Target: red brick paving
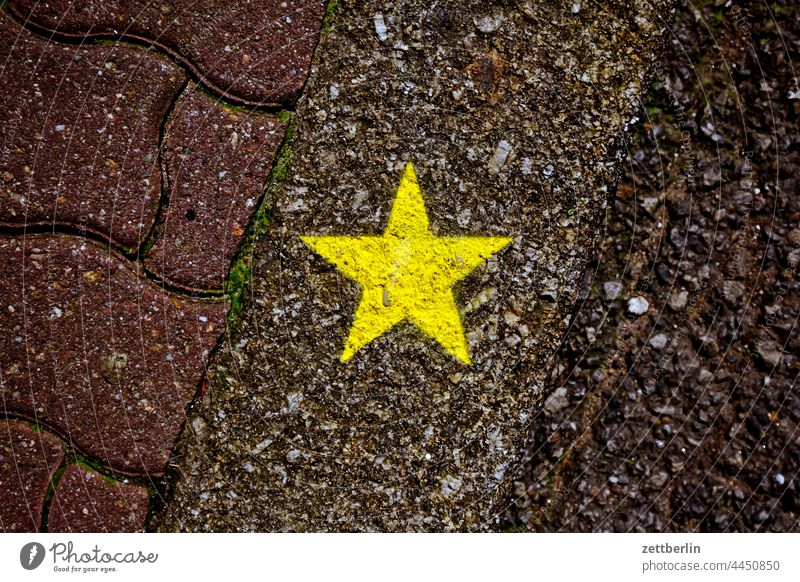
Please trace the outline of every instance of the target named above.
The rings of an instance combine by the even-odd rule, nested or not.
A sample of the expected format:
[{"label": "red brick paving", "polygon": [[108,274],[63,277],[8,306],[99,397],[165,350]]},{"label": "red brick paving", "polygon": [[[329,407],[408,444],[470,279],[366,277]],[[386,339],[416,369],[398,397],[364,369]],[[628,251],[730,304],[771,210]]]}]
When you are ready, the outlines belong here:
[{"label": "red brick paving", "polygon": [[9,532],[31,532],[39,530],[47,488],[52,476],[64,458],[64,452],[58,439],[47,433],[34,431],[26,422],[0,420],[0,531]]},{"label": "red brick paving", "polygon": [[[133,0],[12,1],[0,9],[0,214],[0,392],[4,414],[18,418],[0,421],[0,531],[33,531],[43,527],[43,505],[50,480],[57,480],[46,524],[51,531],[135,531],[144,528],[148,492],[143,486],[109,482],[98,473],[72,464],[59,478],[52,475],[72,448],[120,474],[160,476],[164,471],[174,442],[210,356],[225,328],[226,298],[202,300],[164,289],[159,279],[175,288],[219,290],[254,212],[287,124],[273,114],[222,105],[186,79],[185,66],[211,90],[235,102],[290,107],[305,82],[320,29],[324,2],[179,0],[168,3],[144,3]],[[95,44],[87,38],[124,38],[154,44],[153,50],[133,44]],[[50,29],[56,39],[80,38],[80,45],[50,40]],[[47,429],[35,432],[24,419],[34,420]],[[116,249],[143,257],[134,261],[119,254]]]},{"label": "red brick paving", "polygon": [[241,0],[234,2],[215,0],[173,0],[169,2],[144,2],[137,0],[12,0],[7,3],[11,11],[24,21],[30,21],[45,30],[71,36],[129,37],[156,44],[190,69],[207,84],[230,97],[253,103],[283,103],[294,100],[305,82],[312,54],[317,42],[324,9],[323,0]]},{"label": "red brick paving", "polygon": [[47,525],[48,532],[80,533],[91,532],[132,532],[143,531],[148,509],[148,490],[142,486],[114,481],[110,482],[99,473],[76,465],[70,465],[61,476],[50,504]]},{"label": "red brick paving", "polygon": [[136,249],[152,228],[159,204],[161,181],[158,159],[159,132],[162,119],[185,77],[179,68],[152,52],[124,47],[101,46],[85,48],[49,43],[20,28],[8,15],[0,12],[0,106],[3,130],[0,139],[0,223],[8,226],[65,224],[94,231],[124,247]]},{"label": "red brick paving", "polygon": [[94,242],[79,237],[57,235],[0,238],[0,279],[3,285],[0,334],[6,342],[0,356],[4,384],[0,389],[7,409],[55,429],[81,451],[126,474],[161,474],[184,418],[185,406],[190,402],[203,375],[205,363],[225,327],[225,307],[223,301],[205,302],[162,290],[158,285],[136,273],[128,262]]},{"label": "red brick paving", "polygon": [[259,200],[275,155],[285,134],[286,122],[271,114],[225,108],[194,86],[190,86],[177,101],[167,128],[163,152],[170,183],[170,203],[162,214],[155,243],[145,262],[148,269],[175,285],[197,289],[220,289],[245,232],[251,215]]}]

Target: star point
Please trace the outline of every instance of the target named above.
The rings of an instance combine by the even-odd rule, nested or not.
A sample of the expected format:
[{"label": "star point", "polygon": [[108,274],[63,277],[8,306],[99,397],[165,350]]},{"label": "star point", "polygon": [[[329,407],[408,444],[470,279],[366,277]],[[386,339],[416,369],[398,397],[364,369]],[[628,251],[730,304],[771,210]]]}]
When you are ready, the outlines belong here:
[{"label": "star point", "polygon": [[300,239],[315,252],[333,264],[345,275],[361,286],[361,296],[340,361],[347,362],[361,349],[402,321],[408,321],[439,343],[443,349],[465,364],[472,364],[460,314],[452,290],[453,285],[509,244],[512,239],[508,237],[437,237],[430,229],[427,212],[413,165],[410,161],[404,170],[384,233],[380,236],[304,236]]}]

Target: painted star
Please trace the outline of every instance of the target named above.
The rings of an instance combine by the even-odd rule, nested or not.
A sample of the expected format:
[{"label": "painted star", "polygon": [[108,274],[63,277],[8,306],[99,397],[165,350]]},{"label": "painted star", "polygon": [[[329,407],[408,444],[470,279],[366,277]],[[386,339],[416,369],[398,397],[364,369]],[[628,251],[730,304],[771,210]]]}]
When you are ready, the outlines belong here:
[{"label": "painted star", "polygon": [[301,239],[317,253],[332,263],[345,275],[360,284],[362,294],[341,359],[346,362],[360,349],[402,321],[409,321],[435,340],[448,352],[466,364],[471,364],[466,338],[452,289],[453,285],[511,242],[509,237],[437,237],[430,229],[428,218],[413,165],[408,162],[401,180],[386,229],[382,236],[306,236]]}]

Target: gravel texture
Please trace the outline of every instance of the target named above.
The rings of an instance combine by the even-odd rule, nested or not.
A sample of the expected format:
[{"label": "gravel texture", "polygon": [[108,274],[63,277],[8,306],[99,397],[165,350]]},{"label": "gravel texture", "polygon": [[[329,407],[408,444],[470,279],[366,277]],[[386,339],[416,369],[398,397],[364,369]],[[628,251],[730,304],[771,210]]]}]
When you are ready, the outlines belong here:
[{"label": "gravel texture", "polygon": [[[603,227],[603,242],[584,279],[580,308],[552,364],[551,389],[563,390],[566,400],[536,416],[526,463],[517,476],[505,527],[533,531],[799,531],[800,403],[796,389],[799,367],[800,229],[798,119],[800,96],[791,60],[797,53],[799,15],[796,3],[708,3],[681,5],[670,42],[642,111],[644,125],[628,149],[627,171]],[[651,307],[642,315],[630,314],[630,299],[644,297]],[[608,293],[610,282],[622,282],[620,294]]]}]

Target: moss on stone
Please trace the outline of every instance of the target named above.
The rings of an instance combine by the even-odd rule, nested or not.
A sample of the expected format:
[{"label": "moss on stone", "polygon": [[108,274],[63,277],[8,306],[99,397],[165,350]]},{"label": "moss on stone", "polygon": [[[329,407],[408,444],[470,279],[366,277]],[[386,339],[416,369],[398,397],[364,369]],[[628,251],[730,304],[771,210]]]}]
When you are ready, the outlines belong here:
[{"label": "moss on stone", "polygon": [[341,0],[329,0],[326,6],[325,13],[322,24],[322,32],[329,32],[332,28],[334,19],[336,14],[340,8],[342,4]]}]

